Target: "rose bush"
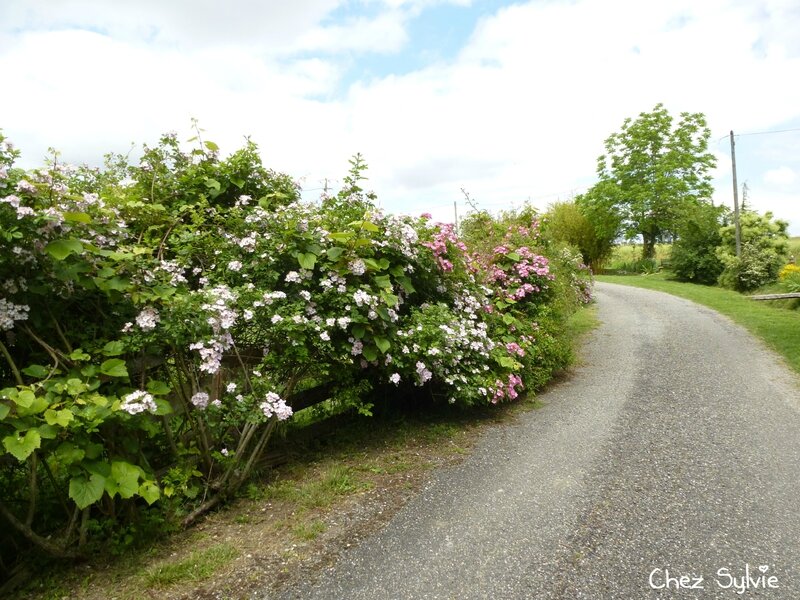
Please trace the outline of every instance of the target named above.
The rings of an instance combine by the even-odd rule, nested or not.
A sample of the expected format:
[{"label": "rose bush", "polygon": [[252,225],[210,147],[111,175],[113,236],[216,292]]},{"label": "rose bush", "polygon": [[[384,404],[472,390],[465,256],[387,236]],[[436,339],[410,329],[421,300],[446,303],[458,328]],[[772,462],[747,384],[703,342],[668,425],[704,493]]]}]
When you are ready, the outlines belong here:
[{"label": "rose bush", "polygon": [[13,167],[19,153],[0,134],[0,435],[5,453],[0,469],[4,494],[0,514],[31,542],[52,554],[71,555],[84,550],[90,532],[103,530],[102,523],[130,520],[143,505],[158,502],[167,518],[181,517],[185,524],[234,495],[260,459],[277,424],[319,401],[369,414],[372,389],[385,388],[408,394],[420,389],[453,404],[497,403],[539,386],[566,360],[567,350],[559,334],[565,315],[590,297],[590,278],[578,255],[540,242],[535,215],[529,211],[497,218],[477,214],[471,222],[489,219],[491,234],[460,237],[451,224],[433,224],[429,218],[383,214],[360,185],[365,164],[357,155],[339,193],[312,203],[300,201],[299,187],[287,176],[264,168],[254,143],[222,159],[215,144],[197,139],[194,149],[185,151],[171,133],[144,151],[137,166],[110,155],[104,170],[63,165],[56,154],[41,168],[27,171]]}]

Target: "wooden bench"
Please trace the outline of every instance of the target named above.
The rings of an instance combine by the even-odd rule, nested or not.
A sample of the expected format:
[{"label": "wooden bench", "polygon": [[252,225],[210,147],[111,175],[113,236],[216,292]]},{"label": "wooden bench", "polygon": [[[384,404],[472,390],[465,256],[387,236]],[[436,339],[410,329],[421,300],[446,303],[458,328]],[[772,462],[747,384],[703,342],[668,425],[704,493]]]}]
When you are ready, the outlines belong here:
[{"label": "wooden bench", "polygon": [[800,292],[792,292],[794,293],[772,294],[756,295],[748,296],[752,300],[775,300],[796,298],[800,298]]}]

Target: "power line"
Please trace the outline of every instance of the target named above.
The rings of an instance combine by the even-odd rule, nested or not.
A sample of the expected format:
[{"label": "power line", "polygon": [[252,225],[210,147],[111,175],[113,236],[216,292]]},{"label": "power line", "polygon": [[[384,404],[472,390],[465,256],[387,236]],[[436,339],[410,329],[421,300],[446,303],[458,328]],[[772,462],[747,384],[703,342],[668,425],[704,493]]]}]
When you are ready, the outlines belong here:
[{"label": "power line", "polygon": [[[795,132],[800,131],[800,128],[789,128],[791,129],[773,130],[769,131],[751,132],[745,133],[735,134],[735,138],[736,137],[772,134],[791,132]],[[718,143],[723,140],[730,137],[726,135],[719,138]]]},{"label": "power line", "polygon": [[792,128],[790,129],[777,130],[769,131],[755,132],[739,134],[735,134],[737,137],[742,136],[761,135],[778,133],[793,132],[800,131],[800,128]]}]

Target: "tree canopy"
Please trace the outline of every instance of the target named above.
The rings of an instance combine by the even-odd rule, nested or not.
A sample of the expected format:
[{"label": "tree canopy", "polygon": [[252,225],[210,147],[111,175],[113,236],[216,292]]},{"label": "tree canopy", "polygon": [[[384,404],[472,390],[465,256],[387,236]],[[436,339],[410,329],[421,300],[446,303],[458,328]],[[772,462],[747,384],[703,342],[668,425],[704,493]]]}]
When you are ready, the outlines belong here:
[{"label": "tree canopy", "polygon": [[656,242],[672,237],[686,212],[699,203],[709,201],[712,191],[710,171],[715,165],[715,157],[708,150],[709,131],[703,113],[680,113],[677,123],[662,104],[657,104],[651,112],[641,113],[636,119],[626,118],[619,132],[610,135],[605,142],[605,153],[598,158],[597,171],[599,181],[584,201],[594,205],[596,211],[601,208],[619,215],[620,232],[630,239],[641,235],[645,259],[653,256]]}]

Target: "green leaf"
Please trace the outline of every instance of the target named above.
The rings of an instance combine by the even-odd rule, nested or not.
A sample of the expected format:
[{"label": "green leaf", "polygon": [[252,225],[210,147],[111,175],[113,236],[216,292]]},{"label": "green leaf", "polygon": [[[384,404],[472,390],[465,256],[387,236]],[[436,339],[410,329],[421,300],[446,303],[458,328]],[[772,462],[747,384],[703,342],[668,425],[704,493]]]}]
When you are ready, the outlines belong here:
[{"label": "green leaf", "polygon": [[389,269],[389,273],[394,276],[396,277],[400,277],[404,276],[404,271],[402,266],[398,265],[397,265]]},{"label": "green leaf", "polygon": [[376,271],[380,270],[378,263],[373,259],[369,258],[367,258],[363,259],[363,261],[368,268],[374,271]]},{"label": "green leaf", "polygon": [[8,405],[4,404],[0,404],[0,421],[2,421],[8,415],[10,411],[10,407]]},{"label": "green leaf", "polygon": [[16,404],[24,408],[28,408],[31,407],[35,399],[35,395],[32,391],[28,390],[19,391],[13,399]]},{"label": "green leaf", "polygon": [[66,383],[66,390],[69,395],[73,396],[77,396],[86,391],[88,387],[84,382],[79,379],[75,378],[69,378]]},{"label": "green leaf", "polygon": [[219,147],[215,142],[211,141],[205,141],[204,144],[208,150],[212,151],[213,152],[217,152],[219,151]]},{"label": "green leaf", "polygon": [[92,223],[92,220],[89,214],[80,212],[64,212],[62,214],[65,220],[69,222],[78,222],[88,224]]},{"label": "green leaf", "polygon": [[326,252],[329,259],[335,261],[339,259],[346,249],[338,246],[333,246],[335,247],[328,248]]},{"label": "green leaf", "polygon": [[92,474],[88,479],[84,476],[74,477],[70,480],[69,489],[69,496],[81,510],[99,501],[102,497],[104,489],[105,480],[100,474]]},{"label": "green leaf", "polygon": [[48,408],[49,404],[48,400],[41,396],[35,396],[33,402],[27,407],[19,406],[17,410],[17,415],[20,417],[24,417],[37,414],[42,412]]},{"label": "green leaf", "polygon": [[353,325],[352,332],[353,336],[357,339],[363,339],[366,332],[366,330],[364,326],[360,324]]},{"label": "green leaf", "polygon": [[373,361],[377,359],[378,355],[377,348],[371,345],[367,345],[369,346],[364,346],[363,351],[362,351],[365,358],[369,361]]},{"label": "green leaf", "polygon": [[377,285],[382,288],[392,290],[392,285],[391,280],[389,275],[380,275],[382,276],[377,276],[373,279]]},{"label": "green leaf", "polygon": [[364,220],[365,221],[355,221],[348,224],[350,226],[363,230],[373,232],[377,232],[380,230],[378,226],[368,221]]},{"label": "green leaf", "polygon": [[38,431],[34,430],[28,430],[24,436],[17,434],[10,435],[3,438],[3,444],[7,452],[11,454],[19,460],[17,461],[24,462],[28,456],[41,446],[41,437]]},{"label": "green leaf", "polygon": [[139,486],[138,482],[140,472],[138,467],[129,463],[122,461],[112,461],[110,477],[106,478],[105,483],[105,488],[111,497],[118,493],[122,499],[126,499],[131,497],[138,492]]},{"label": "green leaf", "polygon": [[103,362],[100,367],[101,373],[113,377],[126,377],[129,375],[124,361],[120,359],[110,359]]},{"label": "green leaf", "polygon": [[502,356],[497,359],[498,364],[506,369],[512,370],[516,370],[522,367],[521,366],[520,363],[512,358],[507,356]]},{"label": "green leaf", "polygon": [[162,381],[158,380],[150,380],[147,384],[146,388],[148,392],[154,395],[164,395],[169,394],[171,390],[170,386],[166,383]]},{"label": "green leaf", "polygon": [[64,442],[58,446],[54,453],[55,458],[64,465],[68,465],[76,463],[82,460],[85,456],[85,451],[73,444],[68,442]]},{"label": "green leaf", "polygon": [[230,177],[230,182],[235,186],[240,189],[245,185],[246,181],[243,179],[235,177]]},{"label": "green leaf", "polygon": [[406,293],[410,294],[416,292],[416,290],[411,281],[408,277],[398,277],[397,281],[403,288],[406,292]]},{"label": "green leaf", "polygon": [[99,277],[93,279],[98,288],[104,291],[108,291],[112,290],[122,292],[128,291],[133,287],[129,279],[116,276],[108,279],[104,279]]},{"label": "green leaf", "polygon": [[125,344],[121,341],[112,341],[105,344],[101,353],[105,356],[117,356],[123,353],[125,349]]},{"label": "green leaf", "polygon": [[79,348],[70,353],[69,358],[74,361],[83,361],[88,360],[92,357]]},{"label": "green leaf", "polygon": [[150,505],[151,505],[160,498],[160,490],[156,483],[152,481],[144,481],[139,487],[138,494]]},{"label": "green leaf", "polygon": [[381,258],[378,262],[379,271],[380,270],[385,270],[389,268],[390,264],[389,260],[385,258]]},{"label": "green leaf", "polygon": [[330,238],[336,241],[342,242],[346,242],[353,238],[354,234],[350,232],[334,232],[329,234]]},{"label": "green leaf", "polygon": [[66,259],[71,253],[80,254],[83,250],[83,246],[80,241],[73,239],[67,239],[69,240],[60,239],[49,243],[44,249],[55,259],[60,261]]},{"label": "green leaf", "polygon": [[23,373],[32,377],[40,379],[46,377],[50,371],[46,367],[36,364],[34,364],[29,366],[22,370]]},{"label": "green leaf", "polygon": [[515,262],[517,262],[522,259],[521,258],[521,257],[518,253],[514,252],[510,252],[505,256],[509,259]]},{"label": "green leaf", "polygon": [[57,411],[51,409],[47,409],[44,414],[45,421],[50,425],[58,425],[63,428],[67,427],[74,419],[74,414],[68,409],[64,409]]},{"label": "green leaf", "polygon": [[169,401],[165,399],[161,398],[153,398],[157,408],[154,414],[159,415],[165,415],[172,414],[174,411]]},{"label": "green leaf", "polygon": [[300,253],[296,256],[300,265],[303,269],[312,270],[316,264],[317,256],[312,253]]},{"label": "green leaf", "polygon": [[374,341],[379,350],[384,354],[388,351],[391,345],[389,340],[386,338],[375,336]]},{"label": "green leaf", "polygon": [[10,387],[8,388],[3,388],[0,392],[0,398],[5,399],[14,400],[18,394],[18,389]]},{"label": "green leaf", "polygon": [[55,427],[55,426],[45,423],[36,428],[42,439],[55,439],[58,437],[60,430]]},{"label": "green leaf", "polygon": [[399,299],[396,295],[384,292],[382,295],[383,300],[386,305],[393,308],[397,306]]}]

